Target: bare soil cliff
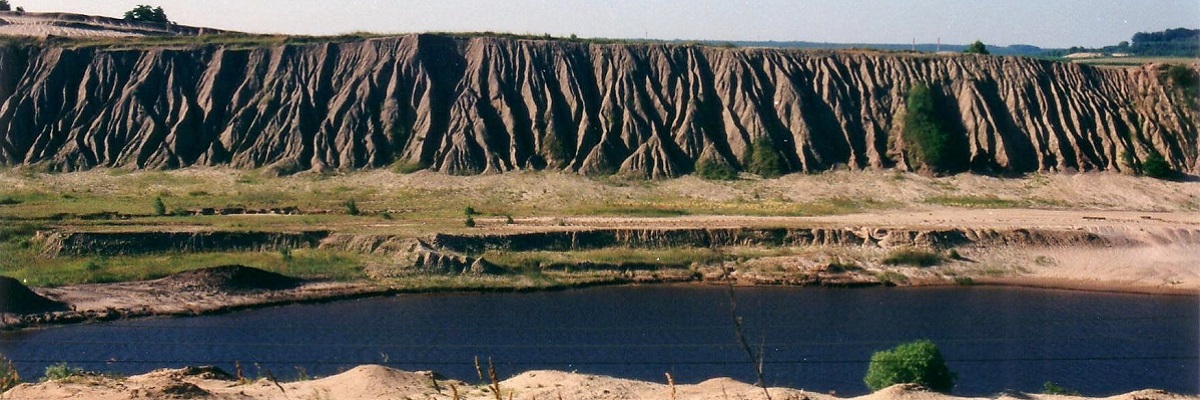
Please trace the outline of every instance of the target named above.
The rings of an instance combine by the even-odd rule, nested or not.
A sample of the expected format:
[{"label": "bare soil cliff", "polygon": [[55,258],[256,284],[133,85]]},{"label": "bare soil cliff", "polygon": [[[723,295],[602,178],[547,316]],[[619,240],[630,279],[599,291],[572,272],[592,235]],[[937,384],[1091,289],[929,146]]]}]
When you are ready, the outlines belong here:
[{"label": "bare soil cliff", "polygon": [[1159,152],[1177,171],[1200,173],[1197,113],[1159,66],[1107,69],[1022,58],[713,48],[699,46],[579,43],[570,41],[451,37],[425,34],[337,43],[251,47],[201,45],[172,48],[128,49],[14,44],[0,47],[0,165],[40,165],[53,170],[78,170],[99,167],[170,168],[216,165],[269,169],[283,174],[309,170],[397,167],[431,169],[454,174],[489,173],[525,169],[551,169],[591,174],[624,173],[658,178],[689,174],[702,159],[745,169],[753,142],[767,140],[792,172],[834,169],[917,168],[906,164],[902,125],[907,91],[915,82],[931,85],[952,132],[969,171],[1002,173],[1136,170],[1151,152]]}]

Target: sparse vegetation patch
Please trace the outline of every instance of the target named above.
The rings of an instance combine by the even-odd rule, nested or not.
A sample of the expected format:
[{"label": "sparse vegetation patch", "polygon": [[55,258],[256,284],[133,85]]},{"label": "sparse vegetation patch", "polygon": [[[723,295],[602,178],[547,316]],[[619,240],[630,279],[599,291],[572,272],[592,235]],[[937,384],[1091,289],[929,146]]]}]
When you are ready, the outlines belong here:
[{"label": "sparse vegetation patch", "polygon": [[0,354],[0,394],[21,383],[20,378],[13,363],[2,354]]},{"label": "sparse vegetation patch", "polygon": [[715,180],[733,180],[737,179],[737,172],[734,167],[721,160],[712,158],[705,158],[696,163],[696,174],[704,179]]},{"label": "sparse vegetation patch", "polygon": [[927,267],[937,265],[943,261],[943,257],[939,253],[929,250],[911,247],[905,247],[892,250],[887,255],[882,261],[884,264],[893,265],[904,265],[922,267]]}]

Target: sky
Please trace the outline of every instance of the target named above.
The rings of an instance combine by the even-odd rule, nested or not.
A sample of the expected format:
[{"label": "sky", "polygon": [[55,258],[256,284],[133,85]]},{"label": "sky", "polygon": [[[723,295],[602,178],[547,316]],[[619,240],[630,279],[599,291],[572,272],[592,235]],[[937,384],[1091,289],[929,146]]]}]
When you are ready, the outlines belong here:
[{"label": "sky", "polygon": [[1181,27],[1200,28],[1200,1],[1190,0],[791,0],[732,1],[690,0],[356,0],[9,0],[16,6],[24,6],[27,11],[58,11],[119,17],[139,3],[162,6],[170,19],[181,24],[251,32],[323,35],[354,32],[402,33],[440,31],[489,31],[562,36],[704,40],[761,40],[852,43],[930,43],[964,44],[979,40],[992,45],[1029,44],[1047,48],[1098,47],[1129,40],[1134,33]]}]

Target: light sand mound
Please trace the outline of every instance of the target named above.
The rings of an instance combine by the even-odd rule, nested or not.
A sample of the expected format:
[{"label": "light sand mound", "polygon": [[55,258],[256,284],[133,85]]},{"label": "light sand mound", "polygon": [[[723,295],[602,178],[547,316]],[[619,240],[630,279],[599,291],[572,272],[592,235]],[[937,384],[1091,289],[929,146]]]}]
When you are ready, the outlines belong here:
[{"label": "light sand mound", "polygon": [[[383,400],[410,398],[449,398],[451,385],[467,388],[464,383],[439,379],[432,372],[407,372],[376,365],[367,365],[354,368],[344,373],[321,379],[311,381],[282,384],[283,389],[294,398],[298,397],[313,396],[313,398]],[[279,387],[269,383],[260,381],[256,385],[268,387],[267,391],[275,395],[282,394]]]},{"label": "light sand mound", "polygon": [[[210,367],[160,370],[124,379],[95,376],[74,377],[53,382],[20,385],[1,395],[0,399],[95,399],[99,400],[152,399],[238,399],[281,400],[285,399],[362,400],[419,399],[454,400],[487,400],[497,398],[486,386],[444,379],[431,372],[408,372],[375,365],[364,365],[340,374],[320,379],[279,384],[265,379],[248,383],[239,382],[227,373]],[[760,400],[766,398],[761,388],[726,378],[719,378],[692,385],[671,385],[600,376],[554,371],[529,371],[499,383],[501,398],[519,400],[549,399],[592,400],[674,399],[681,400]],[[963,398],[927,391],[912,385],[898,385],[855,399],[860,400],[952,400]],[[1178,395],[1156,390],[1145,390],[1111,397],[1105,400],[1190,400],[1199,397]],[[773,387],[769,397],[774,400],[836,400],[834,396]],[[1022,400],[1050,400],[1087,399],[1078,397],[1006,393],[992,398]]]},{"label": "light sand mound", "polygon": [[[918,385],[912,384],[899,384],[877,391],[873,393],[855,398],[857,400],[942,400],[955,399],[956,397],[936,392],[930,391]],[[1029,399],[1029,397],[1021,394],[1017,394],[1017,399]]]}]

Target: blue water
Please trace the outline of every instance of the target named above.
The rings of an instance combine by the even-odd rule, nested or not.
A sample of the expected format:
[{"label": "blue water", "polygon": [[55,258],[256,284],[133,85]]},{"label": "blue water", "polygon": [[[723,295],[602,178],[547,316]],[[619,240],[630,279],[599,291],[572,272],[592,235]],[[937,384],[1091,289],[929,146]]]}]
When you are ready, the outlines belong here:
[{"label": "blue water", "polygon": [[[251,377],[269,371],[280,378],[297,376],[301,368],[309,375],[325,376],[368,362],[409,370],[434,370],[456,379],[476,382],[474,359],[493,359],[501,376],[533,369],[553,369],[603,374],[661,382],[668,371],[680,382],[697,382],[722,375],[751,382],[755,380],[750,360],[738,344],[726,287],[652,286],[647,287],[613,287],[541,293],[407,295],[310,305],[296,305],[196,318],[144,319],[0,334],[0,352],[14,360],[23,378],[39,377],[46,365],[63,361],[85,369],[135,374],[163,367],[213,364],[232,371],[238,361]],[[1152,387],[1190,394],[1200,393],[1200,298],[977,287],[886,289],[736,288],[735,298],[748,341],[762,352],[768,384],[849,395],[867,393],[862,380],[872,352],[914,339],[934,340],[959,378],[955,394],[990,395],[1009,389],[1037,392],[1047,380],[1089,395],[1107,395]]]}]

